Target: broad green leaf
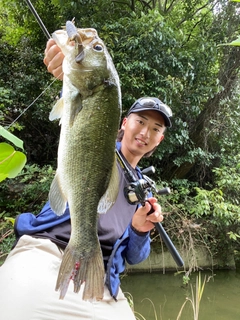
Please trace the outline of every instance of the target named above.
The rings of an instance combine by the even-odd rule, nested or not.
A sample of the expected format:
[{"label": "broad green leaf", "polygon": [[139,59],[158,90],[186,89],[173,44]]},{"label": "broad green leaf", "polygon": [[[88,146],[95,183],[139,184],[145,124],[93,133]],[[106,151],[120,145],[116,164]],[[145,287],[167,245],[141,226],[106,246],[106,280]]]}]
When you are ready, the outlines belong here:
[{"label": "broad green leaf", "polygon": [[235,40],[228,44],[231,45],[236,46],[240,46],[240,37],[239,35],[238,39]]},{"label": "broad green leaf", "polygon": [[24,166],[26,162],[26,156],[21,152],[17,151],[16,152],[12,146],[6,143],[0,143],[0,182],[7,178],[12,178],[16,177],[19,172],[21,171]]},{"label": "broad green leaf", "polygon": [[4,217],[5,220],[9,222],[13,225],[14,225],[15,221],[15,219],[11,217]]},{"label": "broad green leaf", "polygon": [[24,150],[23,145],[23,141],[5,129],[0,125],[0,135],[2,136],[13,143],[15,145],[23,150]]},{"label": "broad green leaf", "polygon": [[0,173],[0,182],[6,179],[7,178],[7,174],[5,174],[1,172]]},{"label": "broad green leaf", "polygon": [[230,43],[220,44],[223,45],[227,45],[236,46],[240,46],[240,35],[238,38]]}]

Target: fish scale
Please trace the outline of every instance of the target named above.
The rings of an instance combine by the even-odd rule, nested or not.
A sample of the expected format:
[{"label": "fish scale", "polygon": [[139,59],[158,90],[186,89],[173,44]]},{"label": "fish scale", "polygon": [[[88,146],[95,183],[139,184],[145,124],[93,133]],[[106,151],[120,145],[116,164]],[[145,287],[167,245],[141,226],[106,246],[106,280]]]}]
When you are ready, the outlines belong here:
[{"label": "fish scale", "polygon": [[[99,37],[95,29],[77,29],[71,22],[67,22],[67,31],[70,25],[70,35],[64,30],[59,30],[54,33],[53,37],[65,55],[63,66],[64,75],[63,82],[63,93],[61,98],[54,107],[50,115],[50,120],[60,118],[61,128],[58,152],[58,164],[55,177],[50,188],[49,197],[51,207],[54,212],[59,215],[63,214],[68,202],[71,219],[71,236],[64,253],[59,272],[56,286],[56,290],[60,290],[60,299],[64,298],[70,281],[74,281],[74,292],[78,292],[84,282],[83,300],[99,300],[103,299],[104,281],[104,268],[102,255],[97,233],[98,214],[107,212],[117,199],[119,180],[115,155],[115,142],[121,115],[121,95],[118,75],[111,58],[103,42]],[[72,46],[68,40],[76,40],[76,45]]]}]

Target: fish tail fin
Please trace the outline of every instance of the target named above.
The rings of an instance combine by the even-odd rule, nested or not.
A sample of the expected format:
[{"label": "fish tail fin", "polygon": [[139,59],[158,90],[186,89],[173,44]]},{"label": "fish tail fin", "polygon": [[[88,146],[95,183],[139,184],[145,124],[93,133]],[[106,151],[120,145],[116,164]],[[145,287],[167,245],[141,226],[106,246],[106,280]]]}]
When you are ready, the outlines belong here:
[{"label": "fish tail fin", "polygon": [[[102,300],[103,298],[104,286],[104,278],[105,274],[104,269],[103,260],[101,252],[97,253],[96,251],[96,254],[89,260],[91,261],[85,261],[86,277],[85,285],[83,293],[83,300]],[[78,285],[80,282],[79,280],[76,285],[74,282],[74,284],[75,290],[73,291],[78,292],[80,288]]]},{"label": "fish tail fin", "polygon": [[60,299],[64,299],[71,279],[74,283],[74,292],[78,293],[81,287],[82,283],[86,282],[83,293],[83,300],[100,300],[103,298],[104,284],[104,268],[102,255],[101,250],[97,250],[92,253],[90,257],[81,258],[80,255],[76,259],[76,250],[70,245],[68,245],[65,250],[59,272],[55,290],[60,292]]}]

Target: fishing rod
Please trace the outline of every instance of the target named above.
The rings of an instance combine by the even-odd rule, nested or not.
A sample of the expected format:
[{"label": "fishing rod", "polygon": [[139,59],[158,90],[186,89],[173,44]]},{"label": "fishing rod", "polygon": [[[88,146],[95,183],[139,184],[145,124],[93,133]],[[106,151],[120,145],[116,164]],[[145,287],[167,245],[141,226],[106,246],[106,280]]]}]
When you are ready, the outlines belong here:
[{"label": "fishing rod", "polygon": [[36,19],[40,27],[44,33],[47,38],[48,39],[52,38],[51,37],[48,31],[38,14],[31,2],[30,0],[26,0],[28,6],[32,13]]},{"label": "fishing rod", "polygon": [[[116,152],[117,158],[120,165],[124,171],[126,179],[129,184],[124,190],[124,194],[127,200],[131,204],[141,204],[143,207],[147,201],[148,203],[148,193],[153,189],[155,193],[161,195],[166,194],[170,194],[171,191],[168,187],[160,190],[157,190],[155,186],[155,182],[147,176],[143,174],[143,179],[137,179],[134,175],[131,170],[127,165],[123,157],[117,149]],[[181,268],[184,264],[184,263],[180,255],[169,237],[167,233],[160,222],[154,223],[154,225],[168,249],[176,263]],[[144,169],[142,173],[147,173],[151,171],[154,172],[151,166],[150,168]],[[148,215],[154,212],[153,208],[149,211]]]}]

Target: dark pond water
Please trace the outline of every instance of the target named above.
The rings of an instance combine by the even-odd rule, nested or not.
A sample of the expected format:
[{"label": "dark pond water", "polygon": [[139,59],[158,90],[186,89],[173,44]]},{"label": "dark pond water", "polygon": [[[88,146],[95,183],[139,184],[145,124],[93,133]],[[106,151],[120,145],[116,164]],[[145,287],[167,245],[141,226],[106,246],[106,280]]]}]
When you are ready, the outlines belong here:
[{"label": "dark pond water", "polygon": [[[184,288],[183,280],[181,275],[174,276],[174,273],[168,273],[164,274],[158,273],[143,273],[139,274],[129,274],[121,280],[123,292],[129,292],[133,296],[134,310],[141,314],[137,319],[156,320],[176,320],[178,316],[179,312],[187,297],[192,298],[191,287],[192,286],[195,297],[197,273],[191,275],[191,279],[188,286]],[[240,320],[240,271],[215,271],[214,273],[208,272],[201,272],[202,283],[206,274],[208,282],[206,282],[200,305],[199,320]],[[188,301],[179,320],[193,320],[193,309]],[[156,313],[155,316],[154,309]]]}]

